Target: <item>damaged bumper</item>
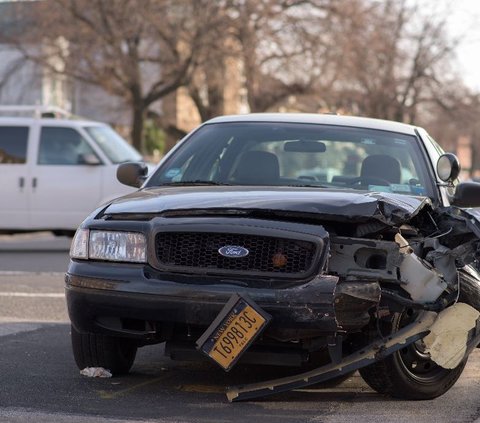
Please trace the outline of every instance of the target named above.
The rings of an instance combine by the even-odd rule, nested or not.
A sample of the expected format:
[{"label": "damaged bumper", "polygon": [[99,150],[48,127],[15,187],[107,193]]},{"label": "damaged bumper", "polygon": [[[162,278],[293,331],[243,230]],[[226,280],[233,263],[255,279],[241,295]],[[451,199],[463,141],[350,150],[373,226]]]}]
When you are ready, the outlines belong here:
[{"label": "damaged bumper", "polygon": [[166,278],[162,280],[147,278],[143,266],[133,265],[113,266],[103,263],[89,263],[87,267],[82,263],[73,262],[66,276],[66,293],[69,313],[72,323],[78,330],[88,332],[93,330],[139,338],[147,338],[153,335],[148,327],[132,330],[131,320],[147,322],[176,322],[189,325],[208,326],[226,303],[233,293],[246,294],[274,318],[268,330],[268,334],[278,339],[293,339],[302,336],[331,334],[340,331],[346,325],[350,328],[363,326],[368,318],[368,309],[380,298],[380,289],[377,283],[339,283],[339,277],[326,275],[317,276],[310,281],[298,286],[280,289],[241,288],[226,283],[190,284]]},{"label": "damaged bumper", "polygon": [[[480,325],[478,321],[479,312],[465,304],[459,303],[439,314],[427,311],[421,313],[415,321],[386,338],[380,338],[371,343],[360,350],[343,358],[340,363],[331,363],[308,372],[297,375],[249,385],[231,387],[227,389],[227,397],[230,402],[252,399],[300,388],[323,382],[362,368],[387,357],[405,347],[423,339],[429,347],[428,351],[434,360],[442,361],[443,366],[447,362],[449,368],[453,365],[457,365],[469,355],[472,350],[480,341]],[[461,323],[462,317],[467,317],[466,322]],[[452,342],[455,338],[455,342],[452,349]]]},{"label": "damaged bumper", "polygon": [[429,333],[429,329],[435,320],[437,314],[433,312],[424,312],[417,320],[401,330],[387,340],[377,340],[361,350],[344,358],[341,362],[336,364],[331,363],[319,368],[302,374],[259,383],[242,386],[228,388],[227,393],[227,397],[230,402],[250,399],[301,388],[325,381],[342,375],[366,366],[391,354],[405,346],[419,340]]}]

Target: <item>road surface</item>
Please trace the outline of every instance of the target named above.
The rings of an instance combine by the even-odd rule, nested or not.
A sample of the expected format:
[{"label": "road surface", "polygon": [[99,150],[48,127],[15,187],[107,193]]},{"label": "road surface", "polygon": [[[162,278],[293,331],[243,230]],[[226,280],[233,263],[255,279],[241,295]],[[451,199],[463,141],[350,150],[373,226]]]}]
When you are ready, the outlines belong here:
[{"label": "road surface", "polygon": [[68,266],[69,255],[68,254],[71,242],[71,238],[67,237],[56,237],[49,232],[44,232],[40,233],[11,235],[0,235],[0,271],[54,272],[65,272]]},{"label": "road surface", "polygon": [[[480,422],[480,348],[473,353],[463,375],[454,387],[445,395],[432,401],[414,402],[394,400],[377,394],[364,383],[357,373],[341,385],[326,389],[314,387],[254,401],[230,404],[223,393],[227,385],[269,379],[281,375],[279,368],[245,367],[234,368],[229,374],[210,364],[175,362],[163,357],[163,345],[141,348],[130,375],[108,379],[91,379],[80,375],[72,357],[69,340],[69,325],[63,292],[63,273],[50,271],[41,273],[35,263],[28,263],[28,271],[23,267],[13,267],[7,271],[0,269],[0,423],[35,422],[87,422],[112,423],[121,420],[132,422],[259,422],[265,423],[282,422],[407,422]],[[54,257],[67,254],[66,249],[61,251],[52,249],[42,258],[43,263],[56,269]],[[50,237],[43,245],[42,249],[59,241]],[[25,252],[20,248],[12,253],[21,255]],[[0,257],[6,252],[0,249]]]}]

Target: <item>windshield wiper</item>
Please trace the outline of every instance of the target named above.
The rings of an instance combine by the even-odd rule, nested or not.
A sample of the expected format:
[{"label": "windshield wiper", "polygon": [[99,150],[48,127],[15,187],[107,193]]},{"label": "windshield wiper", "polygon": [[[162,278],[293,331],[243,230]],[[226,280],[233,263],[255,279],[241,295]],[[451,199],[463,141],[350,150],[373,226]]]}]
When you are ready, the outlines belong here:
[{"label": "windshield wiper", "polygon": [[231,184],[212,181],[200,180],[193,180],[191,181],[183,181],[171,182],[163,183],[160,185],[165,186],[179,186],[198,185],[206,185],[223,186],[227,186]]}]

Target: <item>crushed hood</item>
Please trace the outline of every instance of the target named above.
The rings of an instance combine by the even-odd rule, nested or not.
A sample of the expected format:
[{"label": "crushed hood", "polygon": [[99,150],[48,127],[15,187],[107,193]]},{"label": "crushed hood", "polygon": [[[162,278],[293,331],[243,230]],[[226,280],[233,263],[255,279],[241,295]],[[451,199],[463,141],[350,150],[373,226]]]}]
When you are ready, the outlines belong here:
[{"label": "crushed hood", "polygon": [[147,188],[117,199],[103,210],[103,214],[109,215],[124,214],[148,214],[161,215],[168,212],[190,211],[194,210],[210,212],[219,211],[250,211],[254,210],[315,215],[333,220],[363,222],[373,219],[388,225],[399,225],[406,222],[420,212],[424,207],[431,206],[430,198],[389,193],[365,192],[346,190],[331,190],[311,188],[283,187],[246,187],[196,186],[194,187],[175,187]]}]

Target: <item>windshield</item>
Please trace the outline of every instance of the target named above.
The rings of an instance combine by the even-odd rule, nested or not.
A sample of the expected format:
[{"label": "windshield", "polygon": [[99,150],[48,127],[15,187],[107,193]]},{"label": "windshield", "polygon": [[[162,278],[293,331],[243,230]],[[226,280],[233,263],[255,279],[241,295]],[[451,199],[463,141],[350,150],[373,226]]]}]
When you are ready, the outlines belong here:
[{"label": "windshield", "polygon": [[313,124],[275,123],[254,122],[250,123],[230,123],[208,124],[198,130],[161,166],[148,182],[147,186],[167,185],[210,184],[319,187],[337,189],[355,189],[406,194],[433,196],[433,191],[416,137],[398,133],[369,129]]},{"label": "windshield", "polygon": [[110,127],[105,125],[106,126],[95,126],[85,127],[85,129],[104,153],[110,160],[114,164],[131,161],[142,161],[142,156]]}]

